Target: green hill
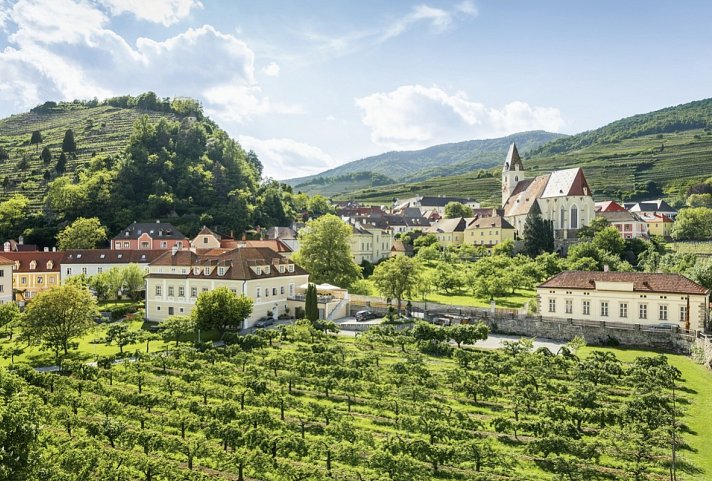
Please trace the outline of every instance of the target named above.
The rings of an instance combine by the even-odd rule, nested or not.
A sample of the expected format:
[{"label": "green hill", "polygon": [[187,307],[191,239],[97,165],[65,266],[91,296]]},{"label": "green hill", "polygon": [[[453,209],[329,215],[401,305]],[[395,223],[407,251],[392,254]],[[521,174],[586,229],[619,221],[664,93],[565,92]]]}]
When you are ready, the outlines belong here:
[{"label": "green hill", "polygon": [[292,179],[285,182],[307,193],[322,193],[315,190],[313,181],[320,178],[343,177],[332,185],[334,192],[350,192],[362,187],[375,187],[380,183],[374,183],[367,185],[350,183],[348,178],[343,178],[344,175],[368,172],[408,182],[415,182],[428,179],[434,176],[455,175],[492,167],[499,164],[512,142],[516,142],[522,152],[526,152],[564,135],[540,131],[530,131],[495,139],[475,140],[438,145],[415,151],[394,151],[354,161],[348,163],[314,176]]},{"label": "green hill", "polygon": [[[109,229],[110,236],[133,221],[162,219],[171,222],[188,235],[193,235],[203,224],[220,231],[238,234],[258,225],[262,227],[288,224],[301,208],[290,192],[277,182],[262,182],[262,164],[254,153],[247,153],[214,122],[203,115],[200,103],[187,98],[162,99],[149,92],[135,97],[125,96],[100,101],[47,102],[28,112],[0,120],[0,177],[3,189],[0,199],[0,240],[23,235],[29,243],[52,246],[57,230],[79,217],[98,217]],[[71,129],[77,149],[64,145],[65,135]],[[41,158],[44,149],[49,149],[52,158]],[[34,145],[30,139],[38,138],[37,131],[42,141]],[[66,165],[61,165],[60,156],[66,157]]]},{"label": "green hill", "polygon": [[[550,142],[532,150],[523,156],[525,168],[533,175],[571,167],[583,167],[596,199],[613,198],[623,200],[665,195],[671,198],[691,184],[708,178],[712,169],[712,98],[618,120],[601,128]],[[394,198],[422,194],[462,195],[473,196],[485,205],[498,205],[500,201],[499,162],[492,172],[495,178],[482,178],[481,174],[471,173],[457,176],[437,177],[421,182],[366,189],[343,196],[369,203],[384,203]],[[503,154],[498,162],[505,160]]]}]

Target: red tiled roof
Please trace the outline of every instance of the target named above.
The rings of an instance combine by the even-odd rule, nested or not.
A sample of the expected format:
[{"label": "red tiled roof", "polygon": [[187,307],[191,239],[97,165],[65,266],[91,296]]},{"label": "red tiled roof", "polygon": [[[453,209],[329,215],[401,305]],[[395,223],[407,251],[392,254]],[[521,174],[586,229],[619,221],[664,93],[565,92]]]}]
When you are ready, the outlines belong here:
[{"label": "red tiled roof", "polygon": [[679,274],[661,273],[617,272],[583,271],[565,271],[540,284],[539,288],[557,288],[594,290],[596,282],[622,282],[633,283],[633,291],[638,292],[655,293],[653,292],[704,295],[710,293],[708,289]]},{"label": "red tiled roof", "polygon": [[[14,263],[20,263],[13,272],[59,272],[61,263],[64,256],[64,252],[51,252],[38,251],[34,252],[3,252],[2,256]],[[30,265],[33,260],[37,263],[35,270],[30,270]],[[47,269],[47,261],[52,261],[52,267]]]}]

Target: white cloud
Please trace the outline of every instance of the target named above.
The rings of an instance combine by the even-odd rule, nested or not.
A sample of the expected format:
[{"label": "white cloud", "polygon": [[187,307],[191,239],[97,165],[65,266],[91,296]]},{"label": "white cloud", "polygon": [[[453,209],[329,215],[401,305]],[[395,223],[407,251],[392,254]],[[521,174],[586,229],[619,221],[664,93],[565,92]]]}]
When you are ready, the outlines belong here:
[{"label": "white cloud", "polygon": [[474,16],[478,15],[478,11],[475,5],[472,1],[467,0],[458,4],[456,7],[457,10],[467,15]]},{"label": "white cloud", "polygon": [[417,5],[410,13],[394,23],[386,29],[382,37],[383,40],[391,38],[399,35],[406,31],[409,26],[415,23],[422,21],[429,23],[432,29],[438,33],[444,30],[452,23],[452,14],[445,10],[424,5]]},{"label": "white cloud", "polygon": [[372,94],[355,100],[356,106],[363,111],[362,121],[371,131],[371,138],[374,143],[393,149],[413,149],[435,144],[476,138],[497,137],[522,131],[540,129],[557,132],[565,125],[560,112],[557,108],[534,107],[519,101],[509,103],[500,109],[488,107],[481,103],[471,101],[464,92],[448,93],[436,86],[428,88],[418,85],[404,85],[391,92]]},{"label": "white cloud", "polygon": [[169,26],[178,22],[182,19],[188,16],[193,8],[202,8],[203,6],[200,1],[194,0],[99,0],[102,4],[108,8],[113,15],[118,15],[126,12],[132,14],[139,19],[155,23],[160,23],[165,26]]},{"label": "white cloud", "polygon": [[275,77],[279,76],[280,72],[280,66],[275,62],[271,62],[271,63],[264,67],[262,70],[264,74],[271,77]]},{"label": "white cloud", "polygon": [[301,176],[315,174],[336,166],[336,162],[326,153],[318,147],[291,139],[283,138],[260,139],[249,136],[239,136],[238,140],[245,150],[255,150],[264,167],[265,175],[277,179],[286,179]]},{"label": "white cloud", "polygon": [[330,114],[325,117],[326,122],[327,121],[332,122],[336,120],[336,117],[334,115]]},{"label": "white cloud", "polygon": [[229,85],[225,84],[206,89],[203,93],[205,100],[213,106],[209,108],[207,114],[229,121],[244,122],[251,119],[257,115],[264,115],[269,113],[290,114],[304,114],[304,109],[298,105],[289,105],[271,101],[269,97],[261,96],[261,90],[258,86]]}]

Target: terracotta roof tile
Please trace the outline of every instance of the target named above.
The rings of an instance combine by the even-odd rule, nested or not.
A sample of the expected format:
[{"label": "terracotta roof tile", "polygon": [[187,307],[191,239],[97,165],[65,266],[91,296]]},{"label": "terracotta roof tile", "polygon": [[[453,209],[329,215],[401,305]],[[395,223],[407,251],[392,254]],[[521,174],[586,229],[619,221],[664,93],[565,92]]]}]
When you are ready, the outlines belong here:
[{"label": "terracotta roof tile", "polygon": [[565,271],[537,286],[541,288],[557,288],[594,290],[596,282],[632,282],[634,292],[654,292],[702,295],[707,295],[710,291],[702,286],[679,274],[662,273],[616,272],[584,271]]}]

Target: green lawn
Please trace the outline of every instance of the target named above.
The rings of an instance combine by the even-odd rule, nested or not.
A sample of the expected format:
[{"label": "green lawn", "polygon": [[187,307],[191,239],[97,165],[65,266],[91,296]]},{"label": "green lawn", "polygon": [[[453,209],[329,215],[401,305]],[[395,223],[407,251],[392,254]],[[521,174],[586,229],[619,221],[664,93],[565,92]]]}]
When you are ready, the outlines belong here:
[{"label": "green lawn", "polygon": [[[701,481],[709,481],[712,477],[712,416],[709,411],[712,406],[712,373],[702,365],[696,364],[689,356],[666,354],[670,363],[681,371],[688,393],[683,395],[689,400],[689,404],[683,408],[685,412],[685,422],[690,431],[685,438],[691,449],[683,452],[681,456],[700,468],[704,472],[696,476],[690,475],[678,476],[678,479]],[[638,356],[657,356],[657,352],[620,348],[607,348],[587,346],[581,350],[579,354],[584,356],[594,350],[609,351],[613,353],[623,362],[631,362]]]},{"label": "green lawn", "polygon": [[[467,294],[456,294],[448,295],[436,293],[429,295],[427,301],[436,303],[466,306],[487,308],[491,307],[491,302],[489,299],[477,298]],[[515,293],[504,297],[495,299],[496,307],[507,308],[521,308],[526,302],[535,298],[536,294],[535,290],[517,289]]]}]

